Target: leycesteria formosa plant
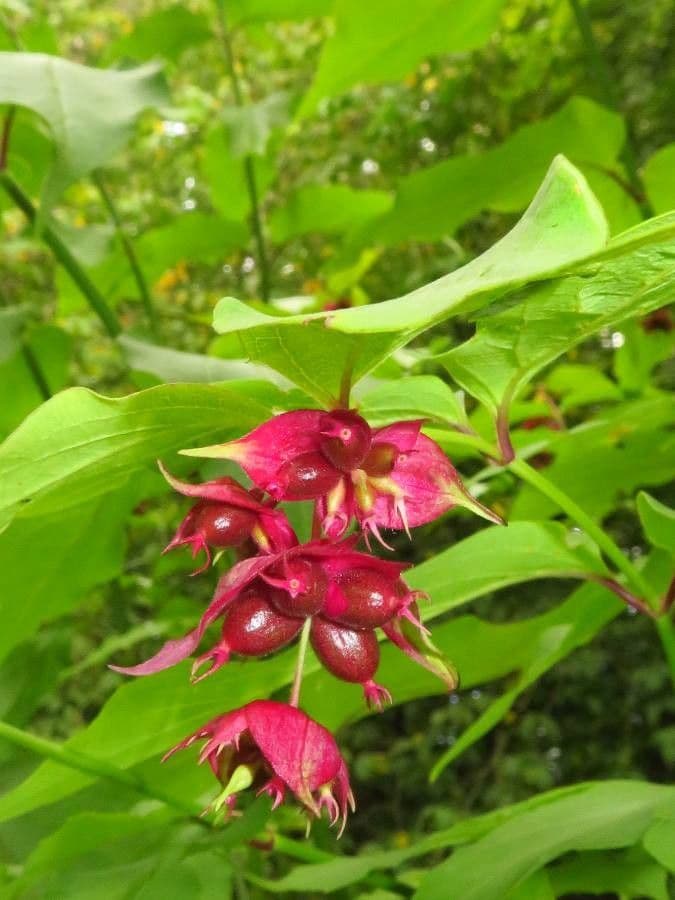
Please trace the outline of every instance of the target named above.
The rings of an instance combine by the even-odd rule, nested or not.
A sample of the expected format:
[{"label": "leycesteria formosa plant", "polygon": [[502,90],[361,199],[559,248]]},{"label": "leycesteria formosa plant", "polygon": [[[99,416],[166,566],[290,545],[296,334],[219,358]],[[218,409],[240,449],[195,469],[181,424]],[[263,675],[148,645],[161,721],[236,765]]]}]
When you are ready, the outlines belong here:
[{"label": "leycesteria formosa plant", "polygon": [[[379,630],[402,652],[440,677],[450,691],[458,685],[457,672],[436,648],[420,618],[419,602],[425,595],[408,587],[403,576],[407,565],[373,555],[370,544],[373,537],[389,551],[381,530],[406,530],[430,522],[459,504],[498,524],[502,519],[473,498],[439,446],[421,432],[422,420],[402,421],[375,430],[352,408],[327,412],[307,409],[280,414],[238,440],[219,445],[182,451],[186,455],[236,460],[253,482],[251,491],[227,477],[196,485],[177,480],[160,464],[161,471],[175,490],[196,500],[166,550],[185,545],[204,560],[194,574],[208,568],[222,549],[235,547],[239,560],[219,578],[213,598],[194,628],[183,637],[167,641],[152,658],[131,667],[111,667],[132,676],[149,676],[194,655],[210,625],[220,622],[220,637],[193,661],[191,678],[194,683],[214,674],[233,657],[264,657],[299,639],[298,665],[288,704],[260,699],[211,720],[167,753],[166,757],[204,739],[199,761],[208,763],[223,788],[210,807],[231,814],[238,792],[248,786],[269,794],[276,808],[290,791],[312,817],[326,808],[331,825],[340,822],[340,834],[354,802],[345,762],[332,735],[298,708],[305,651],[309,642],[322,665],[338,679],[361,685],[367,706],[380,710],[393,699],[386,687],[375,681],[380,658]],[[301,544],[283,512],[275,507],[280,501],[314,501],[313,539]]]}]

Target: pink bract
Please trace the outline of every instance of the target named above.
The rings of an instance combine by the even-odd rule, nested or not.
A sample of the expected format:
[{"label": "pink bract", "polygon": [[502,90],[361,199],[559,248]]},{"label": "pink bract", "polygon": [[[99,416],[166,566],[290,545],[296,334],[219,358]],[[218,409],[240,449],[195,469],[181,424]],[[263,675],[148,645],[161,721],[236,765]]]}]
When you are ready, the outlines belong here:
[{"label": "pink bract", "polygon": [[165,758],[203,738],[207,739],[200,753],[200,763],[207,761],[214,773],[225,786],[239,764],[251,767],[254,785],[260,793],[270,793],[275,808],[283,801],[286,789],[290,790],[311,815],[320,816],[322,807],[327,808],[331,826],[341,819],[340,835],[344,829],[349,809],[355,810],[354,798],[350,786],[346,764],[332,735],[298,708],[272,701],[256,700],[240,708],[213,719],[171,749]]}]

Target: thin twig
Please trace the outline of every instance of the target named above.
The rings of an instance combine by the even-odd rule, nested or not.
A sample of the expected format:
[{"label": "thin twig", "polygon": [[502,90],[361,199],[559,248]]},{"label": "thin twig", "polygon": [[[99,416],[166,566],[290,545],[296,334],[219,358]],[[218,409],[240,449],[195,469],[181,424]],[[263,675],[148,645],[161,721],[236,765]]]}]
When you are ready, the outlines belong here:
[{"label": "thin twig", "polygon": [[15,118],[16,110],[16,106],[11,106],[7,111],[5,115],[0,140],[0,171],[4,171],[7,167],[9,147],[10,138],[12,126]]},{"label": "thin twig", "polygon": [[149,288],[131,240],[127,234],[116,206],[100,172],[96,171],[92,177],[112,221],[136,282],[139,292],[153,335],[158,337],[158,320]]},{"label": "thin twig", "polygon": [[149,786],[138,776],[130,771],[121,769],[105,760],[98,759],[23,730],[0,720],[0,738],[67,767],[88,775],[105,778],[130,788],[146,796],[163,802],[168,806],[208,826],[204,819],[199,819],[199,809],[168,793],[156,786]]},{"label": "thin twig", "polygon": [[299,699],[305,659],[309,638],[312,621],[312,617],[307,617],[303,625],[298,646],[298,653],[293,683],[289,700],[289,705],[295,707],[299,706]]},{"label": "thin twig", "polygon": [[[270,295],[270,280],[269,265],[263,229],[259,195],[252,154],[246,154],[243,160],[244,173],[251,206],[251,223],[257,248],[258,262],[260,277],[260,291],[262,300],[268,303]],[[215,0],[220,29],[220,35],[236,105],[241,108],[245,105],[240,81],[236,68],[225,8],[225,0]]]}]

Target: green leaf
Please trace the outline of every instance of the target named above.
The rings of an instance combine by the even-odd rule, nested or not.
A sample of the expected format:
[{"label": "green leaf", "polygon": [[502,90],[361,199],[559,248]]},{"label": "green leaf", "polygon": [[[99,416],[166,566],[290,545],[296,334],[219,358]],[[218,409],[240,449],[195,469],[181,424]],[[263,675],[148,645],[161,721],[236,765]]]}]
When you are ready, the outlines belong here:
[{"label": "green leaf", "polygon": [[647,831],[643,840],[643,845],[650,855],[670,871],[675,873],[675,815],[658,819]]},{"label": "green leaf", "polygon": [[675,185],[672,172],[675,171],[675,142],[661,148],[652,155],[644,166],[642,176],[647,192],[649,200],[655,212],[660,213],[675,209]]},{"label": "green leaf", "polygon": [[21,347],[21,337],[28,311],[25,306],[15,306],[0,309],[0,365],[13,357]]},{"label": "green leaf", "polygon": [[180,4],[175,4],[137,20],[132,31],[115,41],[107,48],[106,57],[111,60],[125,57],[141,61],[152,59],[158,56],[176,62],[187,48],[203,43],[212,37],[208,20],[204,15],[192,12]]},{"label": "green leaf", "polygon": [[11,385],[11,391],[7,391],[0,408],[0,437],[4,437],[20,424],[23,419],[44,401],[43,386],[38,384],[33,366],[39,367],[40,374],[50,392],[54,393],[64,387],[69,379],[69,369],[72,352],[72,340],[68,334],[54,325],[39,325],[24,336],[13,356],[0,363],[0,382]]},{"label": "green leaf", "polygon": [[[675,438],[670,427],[675,415],[675,400],[670,395],[654,394],[647,399],[606,409],[592,421],[570,431],[551,433],[547,449],[555,457],[546,470],[546,477],[578,503],[591,515],[600,520],[612,510],[623,496],[642,486],[663,484],[671,480],[675,472]],[[544,518],[560,514],[557,506],[533,487],[523,486],[511,507],[510,520]]]},{"label": "green leaf", "polygon": [[286,199],[283,205],[274,210],[269,220],[270,232],[274,241],[281,242],[309,233],[343,234],[383,214],[391,208],[393,201],[392,195],[384,191],[368,190],[355,190],[345,185],[328,184],[324,185],[309,185],[298,189]]},{"label": "green leaf", "polygon": [[36,410],[0,447],[0,521],[7,522],[22,504],[36,506],[41,516],[48,510],[62,510],[98,496],[125,482],[132,473],[154,463],[155,459],[203,439],[238,436],[271,416],[274,403],[281,403],[282,395],[270,385],[253,382],[233,382],[225,386],[199,385],[170,385],[157,387],[120,399],[105,398],[82,388],[74,388],[59,394]]},{"label": "green leaf", "polygon": [[264,155],[273,130],[286,124],[289,117],[289,95],[284,92],[277,92],[256,103],[249,103],[243,106],[232,106],[223,111],[222,117],[229,129],[231,152],[236,159],[249,155]]},{"label": "green leaf", "polygon": [[523,522],[510,523],[507,528],[486,528],[458,543],[406,573],[406,579],[413,588],[423,590],[431,595],[431,602],[422,606],[422,614],[426,620],[465,603],[489,590],[493,591],[514,583],[549,577],[580,577],[585,573],[606,574],[607,570],[592,545],[587,544],[577,532],[569,531],[559,523]]},{"label": "green leaf", "polygon": [[368,227],[364,238],[370,243],[396,244],[405,240],[436,240],[455,233],[462,224],[486,209],[502,212],[518,212],[526,206],[556,154],[563,154],[597,183],[595,166],[612,167],[623,145],[625,128],[620,116],[584,97],[573,97],[551,116],[518,129],[503,143],[479,155],[460,155],[408,175],[399,181],[394,204],[390,213]]},{"label": "green leaf", "polygon": [[303,316],[269,317],[229,297],[219,302],[214,314],[214,328],[221,333],[238,333],[245,356],[272,366],[321,402],[331,404],[338,398],[344,370],[351,371],[356,382],[395,350],[426,329],[458,313],[476,309],[504,293],[527,282],[545,278],[604,247],[607,231],[602,213],[580,174],[566,161],[558,157],[523,218],[499,243],[464,267],[401,298],[369,306]]},{"label": "green leaf", "polygon": [[[651,898],[651,900],[669,900],[667,885],[667,873],[647,857],[624,853],[588,852],[550,868],[550,879],[556,892],[553,896],[595,894],[615,894],[627,898]],[[648,830],[647,835],[659,824],[657,823]]]},{"label": "green leaf", "polygon": [[465,900],[502,900],[509,890],[548,862],[572,850],[606,849],[629,846],[638,842],[652,822],[664,811],[675,807],[675,788],[636,782],[619,781],[588,785],[577,793],[551,802],[507,822],[473,844],[459,849],[445,862],[429,871],[415,896],[415,900],[446,900],[448,883]]},{"label": "green leaf", "polygon": [[284,389],[290,386],[288,381],[268,367],[255,365],[245,360],[233,360],[176,350],[147,342],[125,335],[118,337],[118,343],[122,348],[126,359],[135,370],[153,375],[167,383],[185,382],[196,383],[206,383],[250,379],[266,380]]},{"label": "green leaf", "polygon": [[[607,253],[611,254],[615,241],[626,255],[597,264],[592,262],[581,272],[527,288],[499,310],[480,319],[475,337],[439,358],[455,380],[483,403],[495,414],[503,403],[507,404],[540,369],[578,343],[603,327],[616,325],[625,319],[648,313],[669,301],[675,282],[675,241],[670,233],[673,222],[667,217],[663,222],[666,240],[627,252],[629,245],[621,235],[609,244]],[[633,229],[626,234],[640,241],[642,231]]]},{"label": "green leaf", "polygon": [[[228,221],[244,222],[250,211],[250,197],[244,173],[244,161],[234,155],[232,147],[233,141],[228,129],[221,124],[209,131],[204,142],[201,160],[201,170],[210,188],[211,201],[216,210]],[[252,161],[258,191],[263,195],[275,179],[277,174],[274,162],[268,157],[255,156]]]},{"label": "green leaf", "polygon": [[136,118],[145,109],[162,105],[169,101],[158,66],[154,64],[124,71],[99,70],[40,53],[0,53],[0,102],[27,107],[43,118],[49,126],[55,147],[54,159],[42,189],[42,211],[51,206],[67,186],[89,172],[105,164],[124,146],[132,132]]},{"label": "green leaf", "polygon": [[377,382],[373,380],[363,384],[363,389],[356,392],[358,400],[358,408],[371,425],[380,426],[399,420],[422,418],[448,426],[466,426],[467,419],[462,400],[462,395],[456,393],[438,377],[430,375],[419,375],[393,380]]},{"label": "green leaf", "polygon": [[591,404],[621,400],[623,396],[617,385],[593,365],[561,363],[553,369],[546,379],[546,386],[556,396],[562,398],[560,405],[561,412],[565,413],[572,409]]},{"label": "green leaf", "polygon": [[675,332],[664,330],[643,328],[642,323],[635,321],[624,323],[621,328],[624,342],[614,355],[613,366],[615,375],[623,391],[628,395],[638,395],[647,391],[651,384],[651,375],[654,368],[660,363],[669,359],[675,352]]},{"label": "green leaf", "polygon": [[335,30],[324,46],[315,78],[301,106],[300,115],[310,114],[322,98],[337,95],[360,83],[375,83],[396,80],[408,74],[425,57],[442,53],[459,53],[479,47],[486,42],[497,26],[504,0],[453,0],[452,4],[443,0],[421,0],[414,4],[401,0],[373,0],[366,4],[353,0],[338,0],[334,7]]},{"label": "green leaf", "polygon": [[555,900],[557,895],[553,892],[549,878],[546,870],[540,870],[532,875],[508,893],[506,900]]},{"label": "green leaf", "polygon": [[637,497],[637,510],[645,535],[652,545],[664,549],[675,555],[675,510],[658,501],[642,490]]},{"label": "green leaf", "polygon": [[23,872],[10,891],[10,898],[67,897],[71,900],[160,900],[169,896],[179,896],[184,900],[211,900],[228,897],[231,872],[228,862],[217,852],[217,835],[213,836],[212,849],[200,849],[208,845],[206,835],[197,828],[181,826],[163,812],[140,815],[113,813],[83,812],[70,818],[40,843],[27,859]]},{"label": "green leaf", "polygon": [[604,590],[595,585],[586,585],[577,592],[578,603],[586,608],[578,617],[564,622],[557,622],[532,634],[526,657],[522,663],[519,676],[514,685],[494,700],[459,738],[435,763],[430,774],[431,781],[435,781],[444,770],[450,764],[497,725],[509,711],[518,697],[547,671],[577,648],[589,642],[621,609],[619,601],[610,599]]},{"label": "green leaf", "polygon": [[[120,573],[126,547],[125,531],[126,518],[139,498],[138,488],[126,488],[121,491],[106,494],[72,509],[35,517],[17,517],[0,536],[0,615],[4,624],[0,634],[0,660],[14,646],[34,633],[40,624],[70,611],[84,596],[91,587],[108,581]],[[29,558],[33,553],[39,563],[28,572]]]}]

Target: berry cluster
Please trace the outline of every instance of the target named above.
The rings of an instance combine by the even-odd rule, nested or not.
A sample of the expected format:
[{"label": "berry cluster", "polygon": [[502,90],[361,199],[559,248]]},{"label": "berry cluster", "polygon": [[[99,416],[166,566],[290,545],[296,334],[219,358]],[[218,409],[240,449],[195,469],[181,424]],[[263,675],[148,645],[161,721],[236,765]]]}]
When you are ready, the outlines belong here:
[{"label": "berry cluster", "polygon": [[[195,628],[181,638],[168,641],[149,661],[115,671],[136,676],[156,673],[193,655],[210,625],[221,620],[220,640],[194,660],[191,679],[197,683],[227,663],[232,656],[262,657],[281,649],[300,635],[298,669],[289,704],[258,700],[208,723],[166,754],[208,737],[199,761],[207,761],[224,788],[214,805],[232,810],[238,790],[251,785],[271,795],[276,807],[290,789],[310,813],[317,815],[326,807],[332,824],[341,818],[343,828],[349,805],[354,806],[346,768],[332,735],[298,708],[303,659],[308,641],[323,666],[339,679],[361,685],[367,705],[380,709],[392,696],[374,680],[380,659],[379,628],[404,653],[442,678],[450,690],[457,684],[456,673],[432,644],[419,616],[420,592],[409,589],[402,576],[407,565],[379,558],[356,548],[362,537],[369,552],[371,535],[389,549],[379,529],[406,530],[432,520],[455,505],[462,505],[495,522],[502,521],[470,495],[439,446],[420,432],[422,421],[400,422],[374,430],[354,410],[300,410],[275,416],[238,441],[183,452],[187,455],[236,460],[255,484],[249,491],[229,477],[194,485],[179,481],[159,465],[174,489],[197,500],[166,549],[184,545],[206,557],[198,573],[211,565],[211,552],[235,547],[239,560],[220,578],[214,596]],[[278,505],[280,501],[314,501],[313,538],[302,545]]]}]

